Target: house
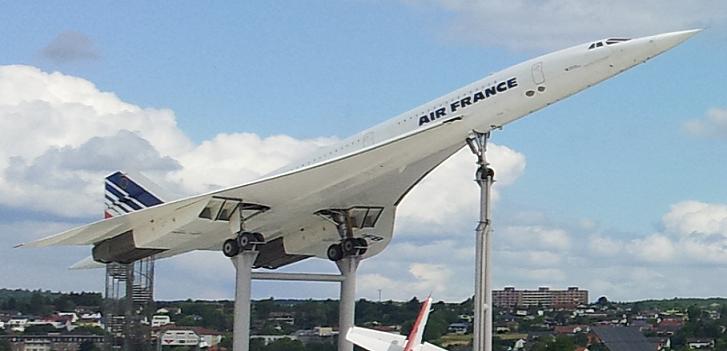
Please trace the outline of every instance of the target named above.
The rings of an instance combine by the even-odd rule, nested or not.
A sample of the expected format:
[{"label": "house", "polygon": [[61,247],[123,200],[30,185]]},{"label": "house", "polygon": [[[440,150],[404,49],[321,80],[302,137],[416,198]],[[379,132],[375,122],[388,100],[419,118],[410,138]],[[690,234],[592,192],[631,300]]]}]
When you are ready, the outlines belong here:
[{"label": "house", "polygon": [[153,327],[159,327],[171,324],[171,320],[169,316],[165,315],[154,315],[152,316],[151,325]]},{"label": "house", "polygon": [[647,340],[641,332],[637,328],[618,326],[593,326],[588,338],[591,344],[603,344],[611,351],[653,351],[656,349],[655,345]]},{"label": "house", "polygon": [[581,332],[586,332],[590,331],[590,330],[589,326],[581,325],[568,325],[566,326],[555,326],[554,329],[554,333],[557,335],[570,335],[575,334]]},{"label": "house", "polygon": [[334,331],[332,327],[328,327],[318,326],[313,328],[313,332],[314,330],[314,334],[320,337],[329,337],[337,334],[338,333]]},{"label": "house", "polygon": [[526,344],[526,340],[521,338],[516,341],[515,342],[512,348],[514,350],[522,350],[524,349]]},{"label": "house", "polygon": [[271,312],[269,315],[267,320],[272,322],[276,322],[282,324],[294,325],[295,321],[294,314],[290,313],[282,312]]},{"label": "house", "polygon": [[715,343],[714,339],[687,338],[687,345],[689,349],[712,349],[715,347]]},{"label": "house", "polygon": [[102,322],[102,317],[101,313],[82,313],[76,325],[86,327],[96,327],[103,328],[104,326]]},{"label": "house", "polygon": [[658,323],[655,329],[656,334],[660,336],[668,336],[672,335],[679,330],[684,326],[684,322],[682,318],[662,318]]},{"label": "house", "polygon": [[222,341],[222,333],[202,327],[178,326],[169,324],[161,328],[156,335],[158,342],[163,346],[192,346],[201,348],[205,348],[209,350],[218,350],[219,348],[218,344]]},{"label": "house", "polygon": [[629,326],[639,328],[640,331],[650,331],[654,328],[653,327],[649,322],[648,320],[644,319],[634,319],[627,325]]},{"label": "house", "polygon": [[182,307],[166,306],[158,309],[155,313],[156,314],[178,315],[182,313]]},{"label": "house", "polygon": [[652,343],[656,345],[656,349],[657,351],[666,350],[671,348],[671,344],[670,339],[669,337],[661,337],[657,336],[655,337],[648,337],[647,340]]},{"label": "house", "polygon": [[58,312],[57,315],[63,317],[70,317],[70,319],[71,323],[75,323],[79,320],[79,316],[74,312]]},{"label": "house", "polygon": [[466,323],[450,323],[448,327],[448,331],[449,333],[460,334],[465,334],[470,326]]},{"label": "house", "polygon": [[21,317],[18,317],[14,318],[10,318],[6,324],[6,328],[8,328],[12,331],[17,332],[24,332],[25,329],[29,322],[29,318]]}]

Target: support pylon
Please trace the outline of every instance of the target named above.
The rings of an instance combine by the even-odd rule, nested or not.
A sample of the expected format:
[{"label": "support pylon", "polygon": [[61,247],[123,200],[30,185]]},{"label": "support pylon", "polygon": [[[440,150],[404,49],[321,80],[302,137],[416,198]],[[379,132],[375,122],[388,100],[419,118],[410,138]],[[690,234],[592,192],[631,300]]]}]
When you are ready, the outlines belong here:
[{"label": "support pylon", "polygon": [[486,159],[486,145],[490,135],[489,131],[484,133],[474,131],[472,136],[467,139],[467,143],[473,153],[477,158],[477,164],[476,181],[480,188],[480,218],[476,230],[476,261],[475,278],[473,351],[492,351],[492,331],[493,327],[492,320],[491,255],[492,250],[491,235],[491,192],[494,181],[494,173]]}]

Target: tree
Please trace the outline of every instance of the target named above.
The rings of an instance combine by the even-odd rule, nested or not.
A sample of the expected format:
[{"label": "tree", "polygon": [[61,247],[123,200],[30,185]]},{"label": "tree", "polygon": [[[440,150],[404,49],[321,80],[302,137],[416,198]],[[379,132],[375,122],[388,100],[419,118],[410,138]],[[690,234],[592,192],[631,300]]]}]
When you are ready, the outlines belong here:
[{"label": "tree", "polygon": [[306,349],[302,342],[298,340],[294,340],[287,338],[283,338],[273,342],[269,344],[265,347],[265,351],[305,351]]},{"label": "tree", "polygon": [[575,350],[576,347],[571,337],[563,335],[558,335],[554,341],[548,344],[547,350],[552,351],[566,351]]},{"label": "tree", "polygon": [[7,340],[0,340],[0,351],[11,351],[11,345],[9,341]]},{"label": "tree", "polygon": [[46,334],[50,332],[56,332],[57,330],[54,326],[45,324],[47,325],[33,325],[25,328],[24,330],[24,334]]},{"label": "tree", "polygon": [[98,349],[95,344],[92,341],[88,340],[84,340],[79,346],[79,351],[97,351]]},{"label": "tree", "polygon": [[596,302],[597,305],[602,306],[604,307],[609,305],[609,302],[606,296],[600,296]]}]

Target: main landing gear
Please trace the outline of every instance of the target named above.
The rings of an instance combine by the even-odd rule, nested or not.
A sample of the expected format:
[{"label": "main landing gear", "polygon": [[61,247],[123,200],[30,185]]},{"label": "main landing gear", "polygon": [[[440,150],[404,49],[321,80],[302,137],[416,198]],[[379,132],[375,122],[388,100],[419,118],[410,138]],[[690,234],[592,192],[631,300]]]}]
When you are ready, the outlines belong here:
[{"label": "main landing gear", "polygon": [[254,250],[258,247],[256,246],[265,244],[264,236],[260,233],[242,231],[237,234],[236,238],[226,240],[223,244],[222,250],[224,255],[228,257],[233,257],[237,255],[242,251]]},{"label": "main landing gear", "polygon": [[[229,220],[231,229],[236,236],[223,242],[222,251],[225,256],[232,258],[245,251],[256,251],[258,246],[266,244],[263,234],[256,232],[250,232],[245,230],[245,221],[250,219],[268,210],[269,207],[257,204],[241,202],[243,200],[236,200],[240,201],[232,211],[236,211],[238,214],[237,218],[230,216]],[[225,200],[232,201],[230,198]]]},{"label": "main landing gear", "polygon": [[327,257],[332,261],[338,261],[345,257],[352,256],[361,256],[366,253],[368,246],[367,241],[363,238],[347,238],[343,239],[341,243],[330,245],[327,250]]},{"label": "main landing gear", "polygon": [[327,250],[327,257],[332,261],[337,262],[347,257],[359,257],[363,255],[367,252],[368,246],[367,240],[361,237],[357,238],[353,236],[354,221],[348,210],[338,209],[327,209],[316,212],[317,215],[333,223],[336,227],[341,240],[340,242],[329,246]]}]

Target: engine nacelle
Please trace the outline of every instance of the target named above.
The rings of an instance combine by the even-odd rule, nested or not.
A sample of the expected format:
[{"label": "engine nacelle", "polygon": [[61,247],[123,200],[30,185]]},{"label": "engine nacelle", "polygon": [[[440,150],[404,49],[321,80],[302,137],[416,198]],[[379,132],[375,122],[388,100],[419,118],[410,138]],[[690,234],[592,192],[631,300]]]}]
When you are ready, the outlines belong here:
[{"label": "engine nacelle", "polygon": [[140,259],[148,257],[167,250],[161,249],[139,248],[135,246],[133,231],[128,231],[114,237],[100,242],[94,245],[92,252],[93,259],[98,262],[106,264],[115,262],[116,263],[128,264]]}]

